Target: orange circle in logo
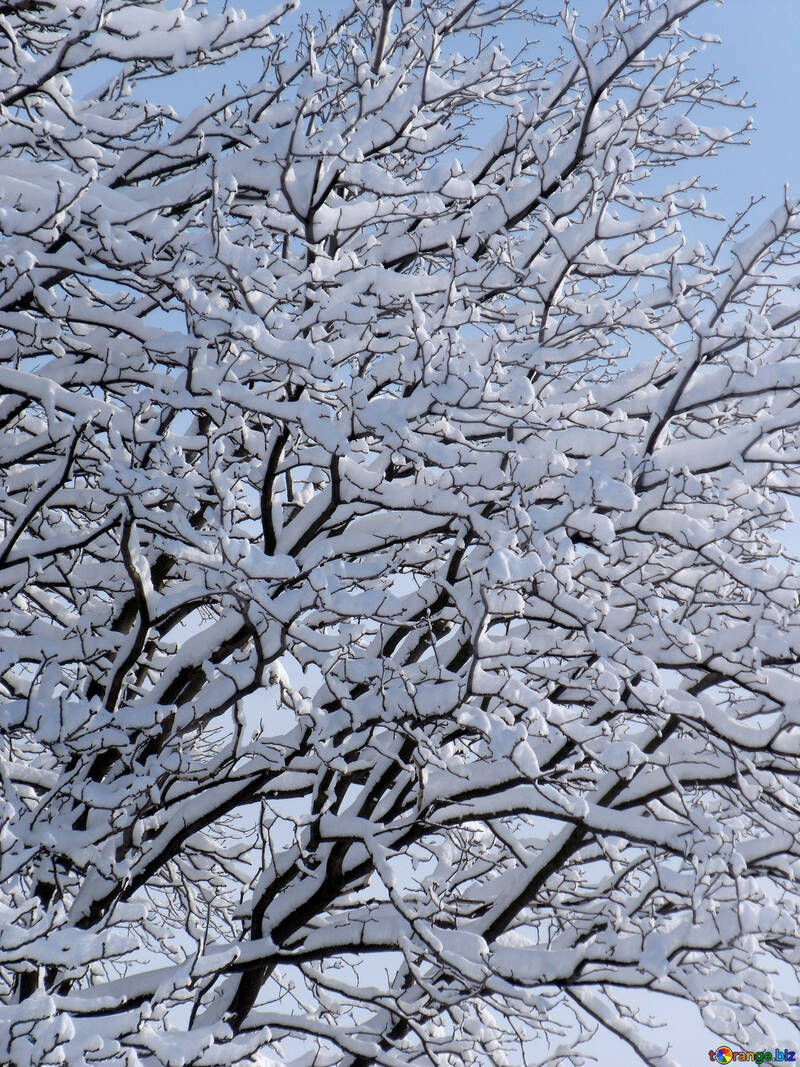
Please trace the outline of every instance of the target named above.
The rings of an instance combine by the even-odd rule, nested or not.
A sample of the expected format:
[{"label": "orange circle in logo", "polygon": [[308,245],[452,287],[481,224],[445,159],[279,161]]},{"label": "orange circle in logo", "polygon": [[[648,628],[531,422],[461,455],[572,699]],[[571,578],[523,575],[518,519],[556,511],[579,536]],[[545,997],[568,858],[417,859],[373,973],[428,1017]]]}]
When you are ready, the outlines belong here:
[{"label": "orange circle in logo", "polygon": [[718,1063],[723,1064],[728,1064],[732,1062],[734,1053],[728,1046],[722,1046],[716,1050],[715,1057]]}]

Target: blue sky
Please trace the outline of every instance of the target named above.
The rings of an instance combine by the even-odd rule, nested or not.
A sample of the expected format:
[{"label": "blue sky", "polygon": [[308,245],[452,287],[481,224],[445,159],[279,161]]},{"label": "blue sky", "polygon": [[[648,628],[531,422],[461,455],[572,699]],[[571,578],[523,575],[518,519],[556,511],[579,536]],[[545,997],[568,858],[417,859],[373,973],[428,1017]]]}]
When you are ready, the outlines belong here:
[{"label": "blue sky", "polygon": [[719,34],[724,44],[714,49],[714,58],[722,71],[738,75],[750,98],[758,105],[753,114],[757,127],[751,135],[751,147],[729,151],[707,170],[718,184],[721,210],[727,204],[730,211],[746,201],[750,194],[766,194],[769,201],[779,198],[786,182],[795,197],[800,196],[800,92],[797,85],[800,66],[800,3],[796,0],[727,0],[721,7],[710,4],[696,15],[690,25]]}]

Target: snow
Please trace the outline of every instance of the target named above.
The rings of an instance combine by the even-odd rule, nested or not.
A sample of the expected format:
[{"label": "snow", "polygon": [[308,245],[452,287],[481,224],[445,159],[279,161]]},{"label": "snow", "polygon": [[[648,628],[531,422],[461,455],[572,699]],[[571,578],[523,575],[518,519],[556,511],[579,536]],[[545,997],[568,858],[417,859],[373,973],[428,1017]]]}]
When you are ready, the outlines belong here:
[{"label": "snow", "polygon": [[[361,0],[326,27],[301,24],[288,44],[277,21],[291,4],[250,16],[216,5],[65,3],[43,20],[19,9],[2,15],[0,174],[0,1058],[14,1067],[101,1062],[135,1067],[430,1062],[572,1064],[598,1025],[658,1067],[675,1067],[666,1043],[635,1008],[634,990],[687,998],[727,1041],[761,1040],[765,1019],[793,1020],[792,998],[776,977],[798,961],[799,564],[781,544],[786,494],[800,493],[799,323],[792,293],[800,215],[792,199],[706,249],[692,231],[709,213],[692,180],[662,179],[672,160],[699,160],[740,136],[735,106],[712,123],[705,115],[727,92],[713,74],[700,78],[679,24],[696,0],[623,4],[592,26],[567,8],[554,24],[528,6],[536,28],[569,46],[540,65],[525,49],[512,59],[486,36],[500,16],[503,34],[531,32],[510,4],[393,5],[381,38],[381,7]],[[247,83],[216,85],[209,100],[172,98],[170,75],[245,69],[248,55],[263,69]],[[78,88],[101,65],[109,80],[94,94]]]}]

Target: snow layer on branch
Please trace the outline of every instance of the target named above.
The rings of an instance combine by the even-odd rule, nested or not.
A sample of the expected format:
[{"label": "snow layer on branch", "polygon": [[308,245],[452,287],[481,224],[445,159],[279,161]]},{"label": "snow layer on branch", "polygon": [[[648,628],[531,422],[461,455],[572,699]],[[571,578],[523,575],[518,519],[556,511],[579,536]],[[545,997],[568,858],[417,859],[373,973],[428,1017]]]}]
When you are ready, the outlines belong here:
[{"label": "snow layer on branch", "polygon": [[[794,1021],[797,1000],[778,978],[798,962],[799,565],[782,544],[787,495],[800,492],[799,316],[792,294],[800,215],[789,198],[761,221],[745,216],[706,249],[694,223],[713,224],[697,181],[663,176],[672,163],[711,155],[743,134],[731,88],[695,56],[703,4],[697,0],[625,0],[592,26],[580,11],[549,18],[534,3],[352,4],[336,20],[283,34],[282,7],[250,17],[193,4],[42,2],[5,5],[0,46],[0,953],[0,1061],[22,1067],[412,1064],[573,1063],[598,1025],[661,1067],[675,1062],[627,989],[687,998],[726,1041],[763,1044],[764,1019]],[[170,74],[217,67],[218,90],[180,112]],[[553,1049],[555,1028],[575,1039]],[[516,41],[512,60],[495,33]],[[89,73],[106,83],[84,95]]]}]

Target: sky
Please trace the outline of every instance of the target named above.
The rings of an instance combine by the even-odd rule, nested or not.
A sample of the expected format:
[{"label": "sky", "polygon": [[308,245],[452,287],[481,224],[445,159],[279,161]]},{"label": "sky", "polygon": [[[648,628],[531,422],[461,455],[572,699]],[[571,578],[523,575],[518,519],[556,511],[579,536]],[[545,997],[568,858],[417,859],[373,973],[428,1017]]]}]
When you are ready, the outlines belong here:
[{"label": "sky", "polygon": [[786,182],[795,198],[800,196],[800,90],[797,85],[800,66],[800,3],[796,0],[727,0],[722,6],[709,5],[698,13],[693,24],[722,37],[722,45],[714,49],[716,61],[722,71],[738,75],[743,89],[757,106],[753,114],[756,125],[749,148],[731,150],[709,167],[719,187],[719,201],[730,210],[747,201],[748,196],[765,194],[770,202],[782,196]]}]

